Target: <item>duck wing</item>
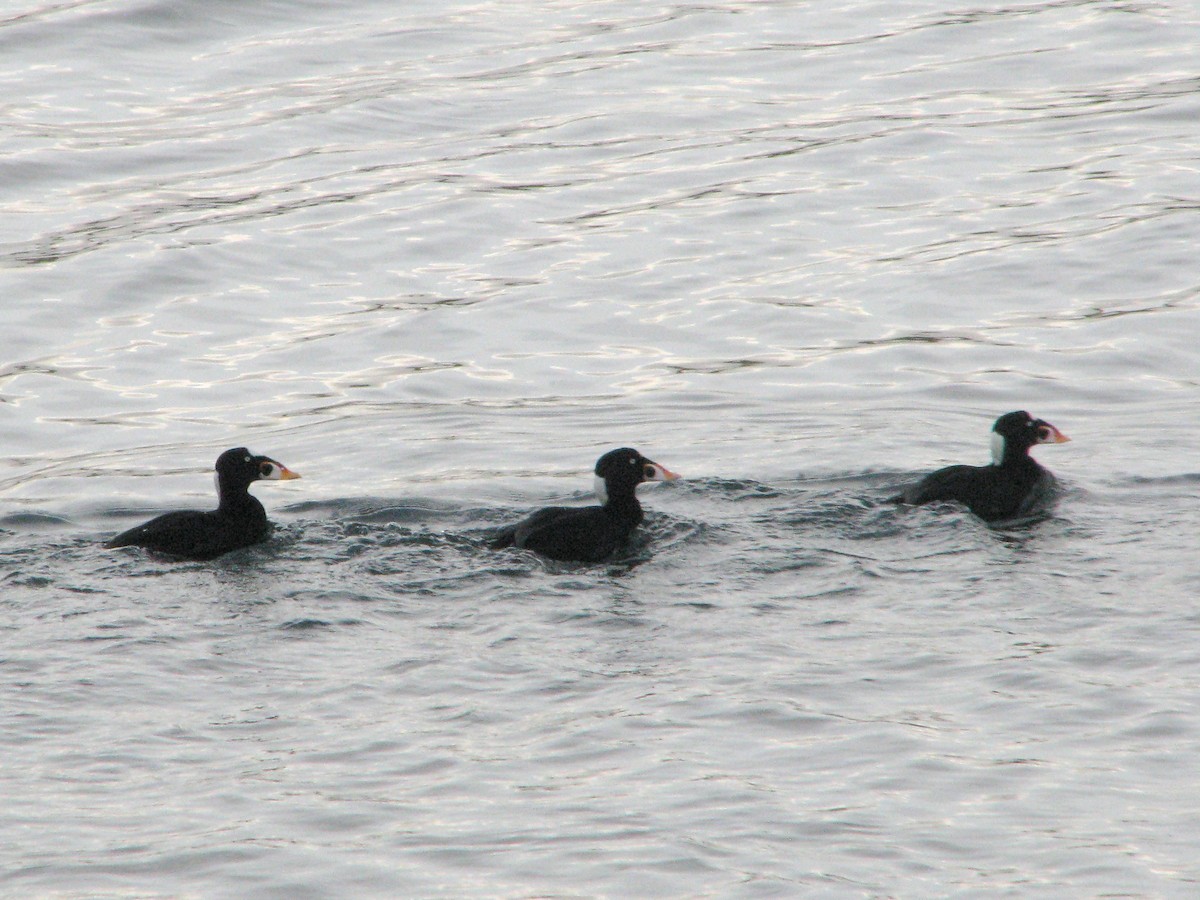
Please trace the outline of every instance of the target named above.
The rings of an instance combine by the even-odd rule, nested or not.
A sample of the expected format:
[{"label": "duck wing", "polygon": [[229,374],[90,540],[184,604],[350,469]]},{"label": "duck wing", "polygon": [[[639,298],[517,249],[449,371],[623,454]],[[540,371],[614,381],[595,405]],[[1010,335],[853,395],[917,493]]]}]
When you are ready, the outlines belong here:
[{"label": "duck wing", "polygon": [[622,529],[601,506],[577,508],[553,507],[540,510],[517,526],[513,538],[514,546],[532,550],[552,559],[567,561],[600,561],[611,555],[627,538],[629,529]]}]

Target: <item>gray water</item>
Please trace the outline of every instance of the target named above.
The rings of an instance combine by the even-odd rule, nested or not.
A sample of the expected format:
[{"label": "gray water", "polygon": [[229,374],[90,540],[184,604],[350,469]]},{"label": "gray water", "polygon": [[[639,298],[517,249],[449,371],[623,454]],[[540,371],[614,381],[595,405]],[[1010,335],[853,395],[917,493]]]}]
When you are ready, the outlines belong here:
[{"label": "gray water", "polygon": [[[1200,868],[1197,398],[1200,216],[1200,6],[1184,0],[833,3],[449,2],[232,3],[209,0],[11,0],[0,15],[0,425],[0,800],[0,892],[11,897],[1196,897]],[[628,552],[604,565],[569,565],[486,547],[487,530],[545,504],[587,502],[595,458],[629,444],[686,477],[642,490],[648,519]],[[883,501],[894,487],[947,462],[985,462],[992,419],[1027,408],[1074,438],[1036,452],[1064,487],[1056,509],[1039,520],[991,528],[951,505],[901,510]],[[277,526],[268,543],[202,564],[100,548],[111,534],[166,509],[212,506],[212,460],[239,444],[276,456],[304,479],[255,486]]]}]

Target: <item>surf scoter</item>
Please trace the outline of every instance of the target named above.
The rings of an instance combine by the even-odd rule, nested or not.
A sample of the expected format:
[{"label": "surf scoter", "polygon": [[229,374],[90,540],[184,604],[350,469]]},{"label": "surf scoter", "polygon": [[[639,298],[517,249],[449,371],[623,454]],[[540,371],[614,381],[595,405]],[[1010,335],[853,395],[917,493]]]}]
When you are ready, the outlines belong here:
[{"label": "surf scoter", "polygon": [[1029,449],[1038,444],[1066,442],[1070,440],[1054,426],[1023,411],[1014,411],[996,419],[991,435],[993,464],[984,466],[954,465],[935,471],[891,499],[895,502],[921,504],[941,500],[954,500],[963,503],[975,514],[986,521],[1030,515],[1049,497],[1055,482],[1053,475],[1029,456]]},{"label": "surf scoter", "polygon": [[503,529],[492,544],[495,549],[512,546],[532,550],[554,560],[594,562],[605,559],[622,546],[643,518],[643,512],[635,492],[640,483],[648,481],[671,481],[680,477],[631,448],[622,448],[605,453],[595,465],[595,490],[602,505],[585,507],[550,507],[539,510],[520,523]]},{"label": "surf scoter", "polygon": [[191,560],[209,560],[228,552],[263,540],[271,528],[262,504],[248,492],[249,484],[259,480],[289,480],[301,477],[276,460],[252,453],[243,446],[225,451],[214,464],[219,503],[218,508],[212,511],[189,510],[166,513],[120,534],[105,544],[107,548],[137,546]]}]

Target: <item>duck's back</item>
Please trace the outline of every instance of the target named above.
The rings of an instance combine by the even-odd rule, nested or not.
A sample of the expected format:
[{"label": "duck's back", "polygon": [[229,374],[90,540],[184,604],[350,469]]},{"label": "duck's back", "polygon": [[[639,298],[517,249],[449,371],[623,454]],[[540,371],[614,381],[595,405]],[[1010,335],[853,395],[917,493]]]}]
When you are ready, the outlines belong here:
[{"label": "duck's back", "polygon": [[230,516],[220,510],[210,511],[182,511],[167,513],[117,535],[105,545],[109,548],[136,546],[189,559],[204,560],[211,559],[236,549],[257,543],[266,537],[270,529],[264,510],[259,504],[256,512],[253,507],[243,508],[238,516]]},{"label": "duck's back", "polygon": [[626,524],[619,521],[602,506],[581,507],[551,507],[540,510],[516,526],[512,533],[512,544],[520,548],[529,549],[556,560],[593,562],[603,560],[614,552],[626,541],[636,522]]},{"label": "duck's back", "polygon": [[975,514],[986,520],[1013,518],[1032,514],[1053,490],[1054,480],[1051,474],[1031,459],[1026,458],[1023,465],[984,466],[954,465],[935,471],[905,491],[899,498],[904,502],[917,505],[937,501],[956,501],[964,504]]}]

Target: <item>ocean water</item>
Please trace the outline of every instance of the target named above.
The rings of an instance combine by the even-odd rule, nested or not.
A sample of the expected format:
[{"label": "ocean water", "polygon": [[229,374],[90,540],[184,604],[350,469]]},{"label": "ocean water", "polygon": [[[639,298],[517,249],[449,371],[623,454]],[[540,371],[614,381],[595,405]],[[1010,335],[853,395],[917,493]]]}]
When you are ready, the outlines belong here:
[{"label": "ocean water", "polygon": [[[16,897],[1194,897],[1200,888],[1200,615],[1197,611],[1200,173],[1200,6],[1183,0],[805,2],[225,2],[209,0],[12,0],[0,15],[0,434],[0,895]],[[1063,484],[1058,506],[1038,520],[989,527],[952,504],[902,510],[884,501],[895,487],[945,463],[986,461],[991,421],[1014,408],[1047,418],[1074,439],[1036,452]],[[571,565],[486,547],[488,530],[546,504],[588,502],[594,459],[627,444],[685,476],[641,491],[648,518],[627,552],[603,565]],[[167,509],[212,506],[212,460],[241,444],[281,459],[304,478],[255,486],[277,527],[269,542],[204,564],[101,548],[111,534]]]}]

